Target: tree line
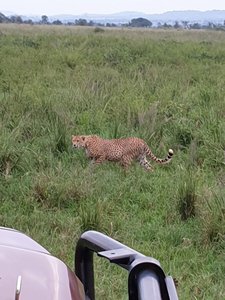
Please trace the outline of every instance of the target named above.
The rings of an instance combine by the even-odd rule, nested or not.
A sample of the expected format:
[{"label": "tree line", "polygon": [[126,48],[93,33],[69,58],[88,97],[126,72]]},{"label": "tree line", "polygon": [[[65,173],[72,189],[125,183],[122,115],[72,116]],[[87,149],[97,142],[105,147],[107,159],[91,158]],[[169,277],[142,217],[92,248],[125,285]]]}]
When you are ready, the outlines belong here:
[{"label": "tree line", "polygon": [[[40,21],[34,21],[30,19],[23,20],[21,16],[15,15],[8,17],[4,15],[4,14],[0,12],[0,23],[8,23],[25,24],[36,25],[34,24],[55,25],[59,25],[82,26],[89,26],[112,27],[137,27],[150,28],[154,25],[151,21],[145,18],[136,18],[132,19],[129,23],[120,24],[110,23],[102,23],[96,22],[92,20],[89,21],[83,18],[75,19],[74,22],[67,22],[65,23],[60,20],[55,20],[50,22],[47,15],[42,15]],[[191,23],[187,21],[179,21],[181,22],[175,21],[172,25],[165,22],[163,23],[157,23],[154,27],[160,28],[191,29],[217,29],[225,30],[225,19],[223,24],[215,24],[209,21],[207,25],[203,25],[199,23]]]}]

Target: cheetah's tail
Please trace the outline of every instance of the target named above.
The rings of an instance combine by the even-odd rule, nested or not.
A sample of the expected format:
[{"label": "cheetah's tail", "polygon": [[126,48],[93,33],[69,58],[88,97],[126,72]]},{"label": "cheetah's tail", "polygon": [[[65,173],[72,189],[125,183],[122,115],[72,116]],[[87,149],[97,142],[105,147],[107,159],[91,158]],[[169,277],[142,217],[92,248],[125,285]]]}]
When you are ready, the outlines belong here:
[{"label": "cheetah's tail", "polygon": [[157,163],[162,164],[166,164],[170,162],[174,153],[172,149],[169,149],[168,153],[166,158],[162,159],[158,158],[152,153],[150,149],[147,150],[147,155],[153,160]]}]

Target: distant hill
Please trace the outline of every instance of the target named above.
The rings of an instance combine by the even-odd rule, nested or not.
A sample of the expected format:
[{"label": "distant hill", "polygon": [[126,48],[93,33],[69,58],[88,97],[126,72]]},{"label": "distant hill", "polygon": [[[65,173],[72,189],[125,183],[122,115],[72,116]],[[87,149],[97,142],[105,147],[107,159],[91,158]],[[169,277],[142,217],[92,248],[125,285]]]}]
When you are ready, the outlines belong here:
[{"label": "distant hill", "polygon": [[5,15],[0,12],[0,18],[2,21],[3,22],[7,22],[8,20],[8,19]]},{"label": "distant hill", "polygon": [[[190,10],[186,11],[170,11],[160,14],[147,14],[140,12],[130,12],[128,11],[110,14],[86,14],[78,15],[68,14],[50,15],[48,16],[50,23],[56,20],[60,20],[64,23],[71,22],[80,18],[85,19],[88,21],[92,20],[98,23],[102,23],[104,24],[109,23],[122,24],[130,22],[132,18],[137,18],[141,17],[150,20],[153,24],[164,23],[172,24],[178,21],[187,21],[191,23],[197,22],[201,24],[206,24],[210,22],[218,24],[223,24],[225,20],[225,10],[198,11],[196,10]],[[30,19],[34,21],[37,21],[41,19],[41,16],[36,16],[32,15],[24,16],[22,15],[23,20]],[[11,12],[7,12],[1,11],[4,15],[8,16],[13,15],[17,15]]]},{"label": "distant hill", "polygon": [[223,23],[225,19],[225,11],[218,10],[208,11],[198,11],[192,10],[194,11],[175,11],[167,12],[160,14],[147,14],[140,12],[123,12],[105,15],[101,14],[94,14],[72,15],[61,15],[49,16],[49,19],[53,21],[53,20],[58,19],[64,22],[73,21],[76,19],[83,18],[87,20],[93,20],[100,23],[105,23],[109,22],[110,23],[121,24],[130,22],[131,19],[140,17],[145,18],[150,20],[154,23],[162,22],[173,23],[177,21],[187,21],[192,23],[197,22],[203,24],[210,22],[217,23]]}]

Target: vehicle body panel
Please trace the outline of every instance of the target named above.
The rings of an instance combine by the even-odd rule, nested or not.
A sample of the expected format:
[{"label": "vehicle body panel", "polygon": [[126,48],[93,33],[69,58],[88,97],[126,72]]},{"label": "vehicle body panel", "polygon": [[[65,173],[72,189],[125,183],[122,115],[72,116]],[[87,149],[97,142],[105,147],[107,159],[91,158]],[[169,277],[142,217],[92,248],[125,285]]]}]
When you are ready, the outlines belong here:
[{"label": "vehicle body panel", "polygon": [[15,299],[16,289],[18,278],[21,275],[21,289],[19,299],[24,300],[35,300],[39,299],[52,300],[79,300],[84,299],[83,286],[79,280],[71,270],[61,261],[52,255],[46,250],[26,235],[16,231],[7,229],[0,228],[0,281],[1,299],[8,300]]}]

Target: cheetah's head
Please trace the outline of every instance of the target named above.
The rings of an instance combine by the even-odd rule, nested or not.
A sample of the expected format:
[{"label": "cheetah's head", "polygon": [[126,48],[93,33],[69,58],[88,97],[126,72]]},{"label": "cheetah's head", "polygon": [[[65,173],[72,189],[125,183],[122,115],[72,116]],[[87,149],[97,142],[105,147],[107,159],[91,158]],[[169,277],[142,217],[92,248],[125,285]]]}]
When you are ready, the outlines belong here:
[{"label": "cheetah's head", "polygon": [[74,148],[84,148],[86,145],[86,140],[85,136],[76,136],[72,135],[72,144]]}]

